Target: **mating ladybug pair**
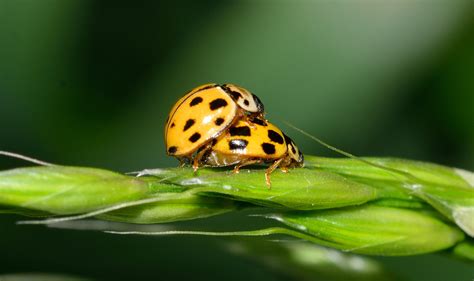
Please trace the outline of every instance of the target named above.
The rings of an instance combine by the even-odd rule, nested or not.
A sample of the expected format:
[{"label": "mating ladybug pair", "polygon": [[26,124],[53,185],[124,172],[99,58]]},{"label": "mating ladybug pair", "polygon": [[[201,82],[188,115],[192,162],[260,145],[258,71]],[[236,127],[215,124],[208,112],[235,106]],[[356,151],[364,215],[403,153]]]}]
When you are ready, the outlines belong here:
[{"label": "mating ladybug pair", "polygon": [[238,173],[240,168],[247,165],[262,163],[272,163],[265,173],[266,182],[270,187],[270,175],[278,166],[286,173],[290,167],[303,167],[303,156],[292,140],[279,129],[264,118],[264,106],[258,97],[245,89],[232,84],[206,84],[191,90],[173,106],[165,126],[165,142],[168,155],[178,158],[181,165],[191,162],[195,171],[202,166],[218,167],[235,165],[234,172]]}]

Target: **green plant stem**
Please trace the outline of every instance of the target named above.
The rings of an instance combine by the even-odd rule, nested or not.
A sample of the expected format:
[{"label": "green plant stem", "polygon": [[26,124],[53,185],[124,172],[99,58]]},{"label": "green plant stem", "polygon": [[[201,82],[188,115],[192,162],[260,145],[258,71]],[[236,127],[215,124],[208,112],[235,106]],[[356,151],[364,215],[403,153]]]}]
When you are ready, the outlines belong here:
[{"label": "green plant stem", "polygon": [[473,212],[474,208],[473,175],[467,171],[430,164],[406,160],[374,158],[354,159],[336,159],[307,156],[305,168],[292,169],[288,174],[277,170],[272,175],[272,186],[269,190],[264,181],[264,170],[257,167],[242,170],[238,175],[226,169],[200,169],[196,175],[190,168],[174,168],[147,170],[142,172],[140,178],[101,169],[53,165],[14,169],[0,172],[0,206],[4,206],[0,213],[15,213],[46,218],[25,223],[48,224],[93,217],[100,219],[137,224],[145,224],[171,222],[216,216],[246,208],[253,214],[274,222],[274,227],[248,231],[244,225],[236,225],[237,230],[221,233],[206,231],[195,232],[175,231],[158,234],[248,235],[255,236],[281,234],[291,236],[325,246],[351,252],[374,255],[413,255],[450,249],[459,256],[474,260],[473,248],[464,242],[466,237],[474,234]]}]

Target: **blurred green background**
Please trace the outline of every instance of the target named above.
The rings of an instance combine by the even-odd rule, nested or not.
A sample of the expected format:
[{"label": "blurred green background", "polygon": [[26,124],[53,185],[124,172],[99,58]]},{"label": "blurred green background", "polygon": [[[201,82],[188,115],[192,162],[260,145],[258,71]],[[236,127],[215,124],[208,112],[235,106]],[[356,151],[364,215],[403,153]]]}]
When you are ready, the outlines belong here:
[{"label": "blurred green background", "polygon": [[[474,1],[460,1],[182,1],[0,0],[0,149],[21,153],[54,163],[101,167],[125,172],[148,168],[177,165],[177,161],[166,156],[163,141],[163,125],[169,110],[176,100],[192,87],[210,82],[239,84],[257,94],[265,104],[268,117],[294,139],[305,154],[336,156],[283,123],[287,121],[347,151],[364,156],[391,156],[427,161],[474,170]],[[19,272],[57,272],[105,280],[182,280],[288,280],[249,260],[228,254],[216,239],[197,237],[123,237],[85,231],[59,230],[14,225],[19,218],[3,216],[0,222],[0,274]],[[409,280],[468,280],[474,276],[473,266],[440,256],[429,256],[378,259],[390,270]],[[22,162],[1,158],[0,169],[26,165]]]}]

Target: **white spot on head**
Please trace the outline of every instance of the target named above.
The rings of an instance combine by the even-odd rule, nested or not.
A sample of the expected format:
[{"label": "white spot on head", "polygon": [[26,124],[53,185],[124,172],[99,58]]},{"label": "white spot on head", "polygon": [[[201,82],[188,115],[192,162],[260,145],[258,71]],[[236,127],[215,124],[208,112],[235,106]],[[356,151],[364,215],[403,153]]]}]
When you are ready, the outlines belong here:
[{"label": "white spot on head", "polygon": [[232,186],[228,185],[223,185],[223,189],[228,190],[232,190]]}]

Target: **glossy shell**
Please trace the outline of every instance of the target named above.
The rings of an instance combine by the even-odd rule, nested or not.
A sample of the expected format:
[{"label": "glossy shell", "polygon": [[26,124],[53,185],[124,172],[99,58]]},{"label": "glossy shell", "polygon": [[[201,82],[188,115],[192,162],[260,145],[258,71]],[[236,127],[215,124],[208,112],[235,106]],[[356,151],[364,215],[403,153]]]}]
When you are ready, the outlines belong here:
[{"label": "glossy shell", "polygon": [[289,137],[284,134],[283,133],[287,147],[287,152],[289,156],[293,163],[298,164],[302,164],[304,161],[304,157],[302,153],[295,144]]},{"label": "glossy shell", "polygon": [[249,91],[239,86],[232,84],[225,84],[221,87],[230,95],[231,95],[234,100],[239,106],[241,108],[246,111],[250,113],[256,113],[260,115],[264,115],[264,105],[257,96],[253,94]]},{"label": "glossy shell", "polygon": [[268,122],[251,123],[246,120],[239,120],[236,124],[229,128],[228,131],[217,139],[205,161],[207,165],[216,166],[224,166],[236,164],[245,159],[253,159],[272,160],[281,158],[287,156],[287,145],[283,134],[280,129]]},{"label": "glossy shell", "polygon": [[177,102],[172,109],[168,118],[165,128],[165,142],[167,154],[179,157],[191,155],[210,140],[217,137],[233,123],[238,113],[238,107],[230,95],[223,90],[218,84],[206,84],[192,90]]}]

